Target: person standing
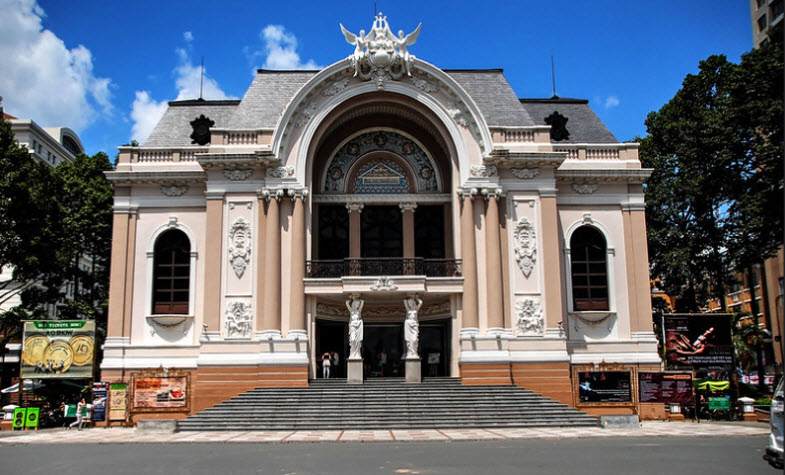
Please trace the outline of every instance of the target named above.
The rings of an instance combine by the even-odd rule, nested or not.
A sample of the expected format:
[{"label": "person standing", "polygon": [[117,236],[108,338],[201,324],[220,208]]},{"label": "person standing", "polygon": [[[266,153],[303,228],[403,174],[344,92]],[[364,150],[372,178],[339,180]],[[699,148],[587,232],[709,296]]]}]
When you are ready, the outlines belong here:
[{"label": "person standing", "polygon": [[327,379],[330,378],[331,367],[330,354],[326,352],[326,353],[323,354],[322,359],[322,375],[323,379]]},{"label": "person standing", "polygon": [[78,430],[81,431],[84,422],[84,418],[86,407],[86,401],[82,397],[77,405],[76,414],[76,420],[68,426],[68,429],[78,426]]},{"label": "person standing", "polygon": [[331,363],[332,377],[338,377],[339,375],[339,364],[340,362],[338,353],[334,351],[334,352],[331,353]]}]

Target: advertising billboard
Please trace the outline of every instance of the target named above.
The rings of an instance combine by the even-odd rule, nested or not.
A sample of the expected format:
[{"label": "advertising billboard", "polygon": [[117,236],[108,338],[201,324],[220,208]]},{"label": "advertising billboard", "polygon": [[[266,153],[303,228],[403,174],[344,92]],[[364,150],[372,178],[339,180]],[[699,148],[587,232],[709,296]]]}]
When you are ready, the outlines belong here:
[{"label": "advertising billboard", "polygon": [[188,408],[189,379],[187,375],[168,375],[164,376],[152,375],[135,375],[132,381],[132,389],[133,411],[176,410]]},{"label": "advertising billboard", "polygon": [[92,377],[95,345],[95,322],[83,320],[60,320],[56,321],[24,321],[24,331],[20,374],[21,378],[38,379],[81,378],[88,379]]},{"label": "advertising billboard", "polygon": [[639,372],[639,401],[643,403],[679,403],[685,405],[690,404],[693,400],[693,394],[692,373],[683,373]]},{"label": "advertising billboard", "polygon": [[663,315],[663,323],[666,369],[671,370],[731,370],[733,366],[733,348],[731,332],[732,324],[732,316],[728,315],[695,314],[691,315]]},{"label": "advertising billboard", "polygon": [[579,383],[579,401],[582,403],[623,403],[632,401],[632,394],[631,373],[628,371],[586,371],[578,373]]}]

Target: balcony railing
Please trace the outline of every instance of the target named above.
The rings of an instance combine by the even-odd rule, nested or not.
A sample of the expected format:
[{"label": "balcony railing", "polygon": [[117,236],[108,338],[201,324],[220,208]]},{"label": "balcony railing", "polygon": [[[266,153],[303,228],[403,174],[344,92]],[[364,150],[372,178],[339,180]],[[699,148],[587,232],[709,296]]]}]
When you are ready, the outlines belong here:
[{"label": "balcony railing", "polygon": [[306,261],[306,276],[312,278],[336,278],[344,276],[389,276],[412,275],[424,275],[428,277],[458,277],[462,275],[460,260],[452,259],[397,258],[347,258],[338,260],[322,260]]}]

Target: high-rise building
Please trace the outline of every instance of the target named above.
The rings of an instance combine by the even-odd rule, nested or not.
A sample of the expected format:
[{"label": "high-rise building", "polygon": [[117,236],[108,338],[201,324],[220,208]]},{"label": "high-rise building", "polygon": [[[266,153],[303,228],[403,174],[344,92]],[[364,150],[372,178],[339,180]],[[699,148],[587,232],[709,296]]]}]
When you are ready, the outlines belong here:
[{"label": "high-rise building", "polygon": [[749,0],[750,5],[753,40],[753,44],[756,48],[767,41],[770,35],[783,35],[783,21],[785,21],[785,0]]}]

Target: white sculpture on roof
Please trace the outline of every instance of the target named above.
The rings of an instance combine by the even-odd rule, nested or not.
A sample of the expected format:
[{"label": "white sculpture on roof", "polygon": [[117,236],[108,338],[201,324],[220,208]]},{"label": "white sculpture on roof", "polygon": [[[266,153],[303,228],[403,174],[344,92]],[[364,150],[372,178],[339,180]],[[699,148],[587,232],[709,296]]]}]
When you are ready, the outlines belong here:
[{"label": "white sculpture on roof", "polygon": [[411,67],[416,58],[408,52],[408,47],[414,45],[421,31],[421,23],[412,32],[407,35],[401,30],[395,35],[390,28],[386,17],[380,12],[376,17],[370,30],[367,34],[362,29],[357,36],[340,24],[339,25],[347,42],[355,46],[355,51],[349,56],[355,71],[354,76],[364,80],[375,80],[379,88],[383,90],[385,80],[390,79],[397,80],[406,75],[411,77]]}]

